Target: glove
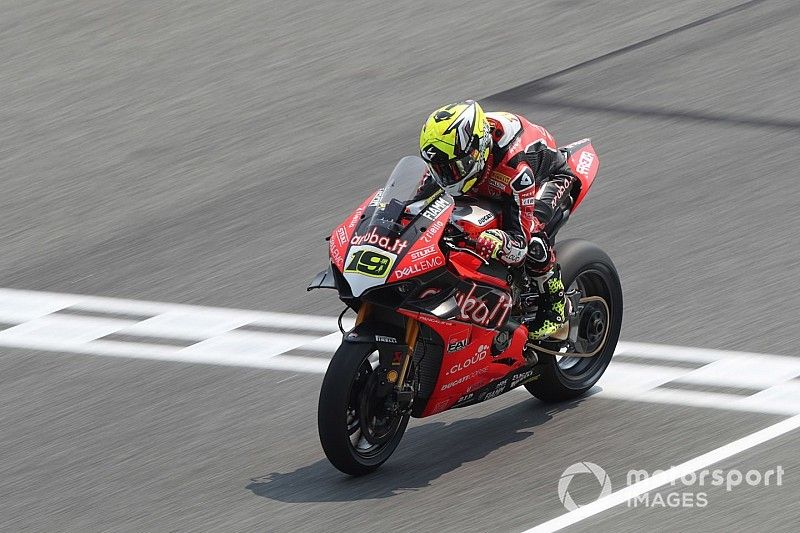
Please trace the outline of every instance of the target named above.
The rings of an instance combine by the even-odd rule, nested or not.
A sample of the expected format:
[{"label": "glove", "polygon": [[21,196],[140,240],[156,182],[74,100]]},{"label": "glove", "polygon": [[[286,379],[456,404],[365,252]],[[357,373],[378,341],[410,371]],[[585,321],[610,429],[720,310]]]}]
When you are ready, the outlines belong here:
[{"label": "glove", "polygon": [[482,257],[486,259],[501,259],[504,250],[508,247],[508,236],[505,231],[494,229],[490,229],[482,232],[479,236],[476,243],[476,252]]}]

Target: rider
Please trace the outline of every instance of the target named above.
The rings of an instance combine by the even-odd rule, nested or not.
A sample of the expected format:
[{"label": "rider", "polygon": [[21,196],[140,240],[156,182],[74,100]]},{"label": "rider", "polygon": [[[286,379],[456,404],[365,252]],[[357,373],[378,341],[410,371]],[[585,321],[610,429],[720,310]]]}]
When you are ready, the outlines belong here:
[{"label": "rider", "polygon": [[576,178],[568,166],[564,152],[557,149],[554,138],[548,131],[518,115],[501,112],[485,113],[477,101],[467,100],[445,106],[433,112],[423,126],[420,137],[420,153],[430,169],[430,176],[437,185],[453,196],[483,197],[501,201],[503,230],[491,229],[482,232],[477,241],[476,251],[483,257],[496,259],[508,265],[519,265],[524,261],[527,270],[532,273],[539,289],[540,299],[534,323],[528,327],[531,340],[538,340],[558,332],[565,319],[565,293],[554,251],[544,230],[555,214],[570,203],[570,191]]}]

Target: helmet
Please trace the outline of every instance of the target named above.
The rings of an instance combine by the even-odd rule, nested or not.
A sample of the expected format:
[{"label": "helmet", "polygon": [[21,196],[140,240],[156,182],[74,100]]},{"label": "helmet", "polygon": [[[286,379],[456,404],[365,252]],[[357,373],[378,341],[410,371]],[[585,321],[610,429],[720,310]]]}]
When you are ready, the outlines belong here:
[{"label": "helmet", "polygon": [[420,154],[426,162],[433,178],[445,191],[454,196],[459,196],[467,192],[478,180],[485,166],[491,146],[490,127],[483,110],[477,102],[470,100],[448,105],[433,112],[423,126],[420,137]]}]

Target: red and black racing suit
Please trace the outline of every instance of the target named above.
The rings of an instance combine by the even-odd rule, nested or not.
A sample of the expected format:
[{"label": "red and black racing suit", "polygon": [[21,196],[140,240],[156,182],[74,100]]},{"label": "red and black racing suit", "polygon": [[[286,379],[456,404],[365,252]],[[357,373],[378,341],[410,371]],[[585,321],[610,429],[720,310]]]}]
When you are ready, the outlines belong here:
[{"label": "red and black racing suit", "polygon": [[527,267],[535,274],[542,274],[552,269],[556,261],[554,252],[543,230],[557,213],[571,201],[569,193],[576,178],[569,167],[564,153],[559,150],[552,135],[544,128],[530,122],[521,116],[509,113],[486,113],[487,118],[490,124],[493,142],[492,150],[480,179],[465,197],[489,198],[502,204],[502,228],[507,234],[514,252],[508,255],[518,257],[516,261],[505,261],[511,264],[518,264],[527,258]]}]

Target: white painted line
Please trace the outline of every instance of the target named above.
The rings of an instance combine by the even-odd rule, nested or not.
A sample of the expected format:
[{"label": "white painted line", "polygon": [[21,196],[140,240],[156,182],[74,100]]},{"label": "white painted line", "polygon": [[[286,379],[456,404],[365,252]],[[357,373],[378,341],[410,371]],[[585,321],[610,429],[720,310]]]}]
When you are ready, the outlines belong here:
[{"label": "white painted line", "polygon": [[645,357],[656,359],[675,361],[681,361],[701,363],[709,363],[732,356],[743,355],[743,352],[734,352],[710,349],[676,346],[645,343],[619,341],[617,347],[615,354],[636,357]]},{"label": "white painted line", "polygon": [[277,334],[243,331],[237,331],[223,334],[203,341],[183,349],[181,353],[185,356],[189,354],[205,357],[217,357],[222,365],[230,357],[237,355],[246,355],[254,357],[267,358],[276,356],[314,341],[314,337],[286,334]]},{"label": "white painted line", "polygon": [[332,355],[342,343],[342,333],[337,331],[337,332],[328,335],[314,340],[299,347],[299,349],[313,351],[326,352]]},{"label": "white painted line", "polygon": [[[224,315],[232,319],[259,325],[301,329],[329,333],[338,329],[336,318],[321,316],[268,312],[135,300],[84,295],[55,293],[50,292],[0,288],[0,322],[19,323],[36,318],[70,307],[80,310],[154,316],[172,312],[199,315],[207,314]],[[346,326],[351,327],[352,317],[344,320]]]},{"label": "white painted line", "polygon": [[800,382],[796,381],[791,381],[776,385],[741,400],[740,399],[739,405],[747,407],[753,410],[763,410],[767,408],[782,409],[787,413],[800,413]]},{"label": "white painted line", "polygon": [[748,388],[766,388],[784,382],[800,374],[800,358],[783,357],[763,355],[755,357],[751,354],[742,354],[713,362],[690,372],[679,380],[685,383],[718,385]]},{"label": "white painted line", "polygon": [[[686,390],[659,388],[632,394],[622,389],[606,388],[604,382],[605,374],[598,385],[603,389],[594,396],[602,398],[675,405],[745,412],[784,415],[792,415],[800,413],[800,406],[795,398],[793,402],[791,394],[797,395],[797,391],[776,391],[773,400],[752,400],[753,396],[745,397],[738,395]],[[609,367],[610,372],[614,364]]]},{"label": "white painted line", "polygon": [[648,391],[663,384],[686,375],[689,369],[671,367],[614,362],[612,357],[612,363],[601,378],[603,391],[609,390],[618,391],[629,396],[639,393]]},{"label": "white painted line", "polygon": [[288,370],[313,373],[322,373],[326,371],[329,360],[322,358],[299,357],[287,355],[276,356],[267,354],[206,352],[202,353],[192,352],[185,348],[139,343],[101,340],[80,344],[72,344],[40,338],[22,338],[6,344],[0,338],[0,346],[63,353],[67,353],[173,362],[268,369]]},{"label": "white painted line", "polygon": [[144,336],[175,338],[199,341],[217,336],[247,324],[252,321],[252,316],[248,317],[244,314],[235,314],[204,309],[200,312],[193,310],[172,310],[134,324],[120,331],[119,333]]},{"label": "white painted line", "polygon": [[7,345],[13,345],[19,343],[34,342],[38,339],[46,339],[51,343],[69,345],[84,344],[114,332],[132,323],[126,320],[95,318],[88,320],[84,317],[51,314],[28,321],[13,327],[0,331],[0,343]]},{"label": "white painted line", "polygon": [[667,484],[689,474],[702,469],[800,428],[800,414],[792,417],[720,447],[665,471],[616,491],[591,503],[529,529],[523,533],[548,533],[557,531],[584,520]]},{"label": "white painted line", "polygon": [[62,294],[42,293],[31,291],[20,291],[5,289],[0,289],[0,322],[18,324],[44,316],[69,306],[76,302],[80,298],[73,295]]},{"label": "white painted line", "polygon": [[[328,358],[300,357],[285,353],[294,350],[331,355],[342,342],[336,319],[329,317],[197,306],[0,288],[0,321],[17,325],[0,332],[0,346],[49,351],[191,363],[277,369],[296,372],[323,373],[327,369]],[[774,414],[800,414],[800,383],[790,381],[800,374],[800,358],[620,341],[616,354],[629,356],[632,362],[613,362],[598,384],[600,397]],[[669,382],[754,388],[757,392],[748,397],[659,387]],[[103,313],[131,315],[135,318],[84,316],[57,312],[66,308]],[[650,363],[654,360],[700,363],[702,368],[679,368]],[[101,338],[111,333],[142,337],[142,342],[113,341]],[[198,341],[186,347],[155,343],[159,338]],[[246,325],[265,326],[268,331],[236,329]],[[345,327],[351,327],[353,320],[344,320]],[[636,358],[648,359],[638,364]],[[296,334],[297,329],[309,334]],[[137,320],[135,316],[150,317]]]}]

